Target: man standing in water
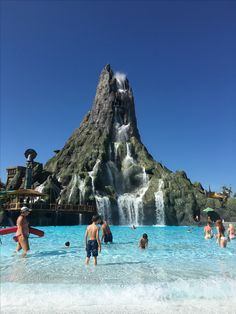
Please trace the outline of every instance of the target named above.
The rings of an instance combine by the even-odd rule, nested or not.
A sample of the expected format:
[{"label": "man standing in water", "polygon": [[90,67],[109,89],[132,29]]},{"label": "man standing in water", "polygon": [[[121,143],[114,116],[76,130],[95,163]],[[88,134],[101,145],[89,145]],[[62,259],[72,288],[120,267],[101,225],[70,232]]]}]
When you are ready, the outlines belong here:
[{"label": "man standing in water", "polygon": [[104,241],[104,243],[108,243],[108,242],[112,243],[113,239],[113,235],[112,234],[109,226],[107,222],[105,221],[101,221],[102,229],[102,241]]},{"label": "man standing in water", "polygon": [[[87,252],[87,255],[86,259],[85,264],[88,265],[90,260],[91,255],[91,253],[94,258],[94,264],[96,267],[97,263],[98,249],[100,253],[101,251],[101,243],[99,237],[100,226],[99,228],[97,225],[101,219],[99,215],[96,215],[92,217],[92,224],[88,226],[86,230],[84,240],[85,238],[85,248]],[[87,238],[89,238],[88,242],[87,239]]]}]

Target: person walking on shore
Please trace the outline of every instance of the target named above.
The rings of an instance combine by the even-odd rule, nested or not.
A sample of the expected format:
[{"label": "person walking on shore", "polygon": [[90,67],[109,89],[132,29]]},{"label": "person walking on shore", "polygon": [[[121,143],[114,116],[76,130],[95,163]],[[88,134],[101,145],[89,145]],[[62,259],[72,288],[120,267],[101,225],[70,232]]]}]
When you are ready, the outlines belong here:
[{"label": "person walking on shore", "polygon": [[[100,253],[101,251],[101,243],[99,237],[100,226],[99,228],[97,225],[101,219],[99,215],[96,215],[92,217],[92,224],[89,225],[86,230],[84,240],[85,238],[85,248],[87,252],[87,256],[85,262],[86,265],[88,265],[90,260],[91,255],[92,255],[94,259],[94,264],[96,267],[97,263],[98,249]],[[89,237],[89,241],[88,239]]]}]

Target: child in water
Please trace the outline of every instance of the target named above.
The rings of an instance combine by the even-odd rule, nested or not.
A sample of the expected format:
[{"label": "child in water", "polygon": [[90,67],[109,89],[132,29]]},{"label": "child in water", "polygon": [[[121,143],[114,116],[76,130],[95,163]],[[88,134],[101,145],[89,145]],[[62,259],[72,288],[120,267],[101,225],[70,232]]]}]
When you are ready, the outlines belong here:
[{"label": "child in water", "polygon": [[148,236],[145,232],[139,242],[139,247],[142,249],[144,249],[148,247]]},{"label": "child in water", "polygon": [[66,242],[65,243],[65,248],[69,248],[70,246],[70,242],[68,241]]},{"label": "child in water", "polygon": [[[88,265],[90,260],[91,255],[92,255],[94,259],[94,263],[95,267],[97,265],[97,261],[98,251],[101,252],[101,243],[99,238],[99,234],[100,228],[96,225],[100,223],[101,219],[99,215],[96,215],[92,217],[92,224],[88,226],[86,230],[84,240],[85,238],[85,248],[87,252],[87,256],[86,259],[85,264]],[[86,239],[89,238],[89,240]]]},{"label": "child in water", "polygon": [[213,237],[213,233],[212,229],[211,224],[209,221],[206,226],[204,228],[204,236],[206,240],[209,239],[211,239]]}]

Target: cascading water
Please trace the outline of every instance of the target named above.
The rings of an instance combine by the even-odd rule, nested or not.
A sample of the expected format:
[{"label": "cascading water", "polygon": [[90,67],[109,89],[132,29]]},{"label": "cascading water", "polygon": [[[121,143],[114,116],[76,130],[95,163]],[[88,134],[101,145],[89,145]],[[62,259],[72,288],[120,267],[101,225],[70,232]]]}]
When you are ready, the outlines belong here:
[{"label": "cascading water", "polygon": [[118,196],[117,202],[119,211],[120,221],[121,224],[130,224],[139,225],[143,223],[143,197],[148,189],[149,183],[148,177],[146,173],[145,174],[145,169],[144,167],[142,173],[139,174],[140,178],[141,183],[142,182],[140,187],[132,193],[125,193],[122,195]]},{"label": "cascading water", "polygon": [[70,204],[72,196],[76,188],[77,184],[77,177],[76,173],[73,177],[72,181],[70,182],[72,182],[72,186],[71,187],[69,196],[68,201]]},{"label": "cascading water", "polygon": [[127,90],[125,85],[126,79],[126,75],[122,73],[118,72],[116,72],[114,76],[116,78],[118,90],[121,93],[125,93]]},{"label": "cascading water", "polygon": [[[111,196],[116,198],[118,207],[119,221],[120,224],[132,224],[139,225],[143,223],[144,214],[143,209],[143,198],[149,186],[149,179],[144,167],[141,167],[136,160],[133,154],[133,149],[131,141],[132,131],[132,125],[130,112],[129,101],[128,85],[125,74],[120,73],[116,73],[115,76],[118,94],[116,102],[114,104],[114,115],[112,140],[107,149],[108,160],[105,162],[106,176],[107,183],[114,192]],[[111,205],[109,197],[104,195],[104,190],[100,193],[96,189],[94,182],[100,163],[98,159],[93,169],[93,170],[89,172],[92,182],[92,188],[95,199],[98,212],[102,214],[104,217],[112,222],[111,211]]]},{"label": "cascading water", "polygon": [[96,200],[96,204],[98,211],[99,214],[106,220],[110,222],[111,220],[112,222],[111,211],[111,206],[109,198],[106,196],[100,197],[102,196],[97,195],[95,196]]},{"label": "cascading water", "polygon": [[[119,217],[119,224],[133,224],[137,225],[142,224],[144,215],[143,210],[143,198],[149,186],[149,180],[144,167],[140,167],[137,163],[132,153],[132,145],[130,141],[131,136],[130,133],[130,108],[126,108],[126,118],[124,118],[124,112],[121,108],[125,106],[125,102],[120,105],[114,105],[113,142],[109,148],[109,161],[106,162],[107,176],[109,179],[109,183],[116,193]],[[116,73],[115,75],[118,92],[122,94],[121,98],[123,102],[123,95],[127,92],[126,77],[123,73]],[[95,192],[96,203],[99,211],[107,213],[108,202],[109,198],[99,197]],[[132,184],[131,179],[134,179],[136,183]],[[124,149],[126,149],[126,154],[124,157]]]},{"label": "cascading water", "polygon": [[95,194],[95,190],[94,181],[96,174],[98,170],[98,167],[100,163],[100,160],[98,159],[95,164],[92,171],[88,172],[89,175],[91,179],[92,183],[92,189],[94,194]]},{"label": "cascading water", "polygon": [[158,190],[155,194],[155,198],[156,212],[156,224],[159,225],[165,225],[165,220],[164,203],[163,195],[164,181],[161,179],[160,178],[158,185]]},{"label": "cascading water", "polygon": [[[145,171],[145,168],[140,168],[139,172],[134,175],[136,179],[139,183],[139,186],[132,190],[132,192],[122,194],[118,196],[117,200],[120,220],[120,224],[133,224],[138,225],[143,223],[143,197],[148,189],[149,183],[148,177]],[[131,143],[126,143],[126,147],[127,153],[122,163],[122,171],[125,184],[127,190],[131,190],[130,175],[132,173],[133,167],[136,166],[136,172],[138,167],[131,153]]]},{"label": "cascading water", "polygon": [[79,177],[78,180],[78,185],[80,193],[80,204],[83,204],[85,199],[85,180],[84,180]]},{"label": "cascading water", "polygon": [[116,163],[117,161],[118,155],[118,151],[120,144],[120,142],[115,142],[114,145],[114,155],[115,159],[114,157],[115,161]]},{"label": "cascading water", "polygon": [[43,193],[44,185],[45,187],[45,182],[35,188],[35,191],[37,191],[41,193]]},{"label": "cascading water", "polygon": [[[95,164],[92,171],[89,172],[89,176],[91,177],[92,183],[92,188],[96,203],[97,210],[99,214],[101,214],[104,219],[110,221],[111,221],[111,206],[109,198],[106,196],[100,196],[96,190],[95,188],[94,181],[95,178],[98,170],[99,165],[101,161],[98,159]],[[112,175],[111,173],[111,180],[113,180]]]}]

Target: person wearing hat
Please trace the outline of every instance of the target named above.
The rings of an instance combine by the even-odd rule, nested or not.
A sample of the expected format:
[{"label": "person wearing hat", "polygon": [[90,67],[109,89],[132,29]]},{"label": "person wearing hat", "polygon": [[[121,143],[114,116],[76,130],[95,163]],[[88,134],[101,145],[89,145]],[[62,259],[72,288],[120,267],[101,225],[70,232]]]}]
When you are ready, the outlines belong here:
[{"label": "person wearing hat", "polygon": [[17,242],[16,252],[20,251],[22,248],[24,252],[22,256],[26,256],[27,252],[30,250],[28,238],[29,236],[29,224],[27,218],[31,210],[31,209],[27,208],[29,207],[23,206],[20,211],[20,215],[17,219],[17,223],[16,221],[17,226],[17,230],[15,238]]}]

